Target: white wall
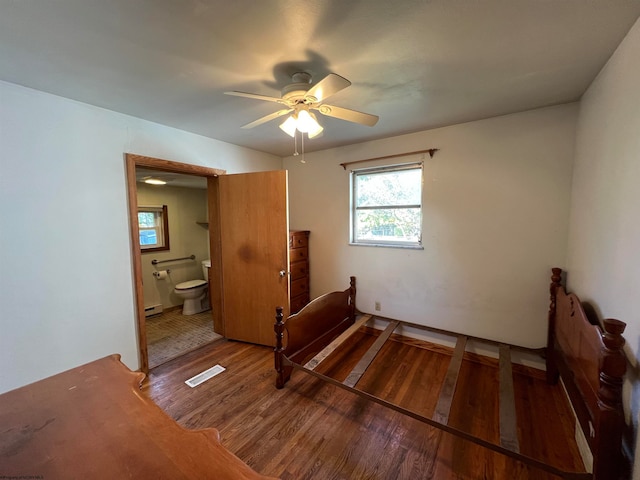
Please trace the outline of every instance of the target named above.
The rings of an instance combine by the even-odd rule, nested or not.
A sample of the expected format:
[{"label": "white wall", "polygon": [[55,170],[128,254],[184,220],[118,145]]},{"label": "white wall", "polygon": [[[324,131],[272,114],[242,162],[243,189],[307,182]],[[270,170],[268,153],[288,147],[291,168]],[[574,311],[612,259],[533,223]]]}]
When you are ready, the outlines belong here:
[{"label": "white wall", "polygon": [[[637,432],[638,413],[640,402],[640,382],[637,362],[640,357],[640,310],[636,304],[640,286],[640,220],[638,214],[640,201],[640,20],[635,25],[583,97],[578,119],[568,255],[568,287],[594,306],[602,317],[617,318],[626,322],[627,353],[632,363],[624,390],[627,421],[633,421]],[[637,460],[633,478],[640,479],[640,462]]]},{"label": "white wall", "polygon": [[[550,267],[566,263],[567,228],[577,105],[570,104],[479,121],[309,154],[304,164],[296,157],[285,158],[284,165],[289,171],[290,199],[290,221],[292,228],[310,230],[310,265],[312,297],[347,286],[349,274],[357,277],[359,310],[373,313],[375,301],[381,301],[382,315],[486,338],[533,347],[545,345]],[[420,150],[439,147],[433,159],[426,156],[424,174],[424,251],[349,245],[349,173],[339,163]]]},{"label": "white wall", "polygon": [[128,152],[237,172],[280,169],[281,158],[228,144],[0,81],[0,267],[2,271],[0,286],[0,393],[109,354],[120,353],[126,365],[138,369],[137,343],[129,233],[124,153]]}]

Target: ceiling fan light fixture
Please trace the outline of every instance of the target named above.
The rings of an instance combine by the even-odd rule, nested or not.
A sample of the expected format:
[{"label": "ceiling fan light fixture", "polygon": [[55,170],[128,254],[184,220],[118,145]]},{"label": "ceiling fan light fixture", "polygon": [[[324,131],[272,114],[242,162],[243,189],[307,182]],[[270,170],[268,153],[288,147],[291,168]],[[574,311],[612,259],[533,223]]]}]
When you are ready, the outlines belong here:
[{"label": "ceiling fan light fixture", "polygon": [[309,132],[308,134],[308,138],[311,139],[312,139],[318,136],[322,133],[323,129],[323,127],[319,126],[319,128],[313,132]]},{"label": "ceiling fan light fixture", "polygon": [[298,113],[297,124],[297,128],[300,132],[305,133],[309,133],[309,132],[317,130],[319,126],[318,122],[314,119],[308,111],[303,109]]},{"label": "ceiling fan light fixture", "polygon": [[291,115],[280,125],[280,129],[281,129],[290,136],[294,138],[297,125],[297,121],[295,117],[295,115]]},{"label": "ceiling fan light fixture", "polygon": [[309,112],[306,110],[301,110],[296,114],[290,115],[280,126],[281,129],[290,136],[294,138],[296,130],[303,133],[307,133],[309,138],[313,138],[319,135],[323,131],[323,127],[318,122],[314,114]]},{"label": "ceiling fan light fixture", "polygon": [[309,113],[312,119],[315,123],[315,127],[308,131],[308,138],[310,139],[314,138],[322,133],[323,129],[323,128],[319,123],[313,113]]}]

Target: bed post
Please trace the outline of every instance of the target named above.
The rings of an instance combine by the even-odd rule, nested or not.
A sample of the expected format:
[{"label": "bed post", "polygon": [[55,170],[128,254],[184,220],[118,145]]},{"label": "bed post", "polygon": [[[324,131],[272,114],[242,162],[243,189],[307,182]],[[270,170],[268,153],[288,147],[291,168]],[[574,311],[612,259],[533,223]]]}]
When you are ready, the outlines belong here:
[{"label": "bed post", "polygon": [[274,329],[276,338],[276,345],[274,350],[275,368],[277,372],[276,383],[276,387],[280,389],[284,387],[285,381],[285,377],[284,368],[282,364],[283,338],[284,334],[283,307],[276,307],[276,321],[274,325]]},{"label": "bed post", "polygon": [[550,303],[548,315],[548,330],[546,354],[546,378],[548,383],[552,384],[556,384],[559,378],[559,374],[555,360],[555,353],[554,349],[555,339],[556,298],[557,290],[561,285],[561,279],[562,269],[555,267],[557,268],[552,268],[552,272],[550,288]]},{"label": "bed post", "polygon": [[624,416],[622,406],[622,393],[623,377],[626,371],[627,360],[622,350],[625,343],[622,334],[626,327],[625,323],[615,319],[604,319],[603,349],[599,374],[600,382],[598,393],[598,410],[596,431],[598,435],[594,440],[594,463],[593,468],[594,480],[605,479],[617,479],[619,474],[622,461],[621,445],[624,421]]},{"label": "bed post", "polygon": [[355,304],[356,294],[356,277],[351,275],[350,279],[349,300],[349,317],[352,324],[355,322],[355,316],[356,308]]}]

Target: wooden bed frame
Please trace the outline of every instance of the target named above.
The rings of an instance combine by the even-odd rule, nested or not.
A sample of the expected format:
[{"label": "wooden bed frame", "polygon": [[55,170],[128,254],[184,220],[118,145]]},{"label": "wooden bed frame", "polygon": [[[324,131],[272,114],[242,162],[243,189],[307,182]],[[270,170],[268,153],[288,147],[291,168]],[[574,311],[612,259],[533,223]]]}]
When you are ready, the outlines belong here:
[{"label": "wooden bed frame", "polygon": [[622,335],[627,325],[623,322],[615,319],[604,319],[602,328],[598,320],[588,318],[579,298],[573,293],[567,293],[561,284],[562,272],[561,268],[552,268],[547,357],[547,381],[554,384],[561,377],[569,398],[593,455],[593,479],[618,479],[622,462],[622,434],[624,426],[624,415],[622,405],[622,387],[627,361],[622,349],[626,341]]},{"label": "wooden bed frame", "polygon": [[[316,371],[316,367],[353,334],[373,318],[383,318],[357,312],[355,305],[356,290],[355,277],[351,277],[350,286],[347,290],[329,293],[315,299],[296,314],[284,319],[282,307],[277,307],[275,327],[276,343],[275,351],[276,387],[283,388],[294,370],[299,370],[446,432],[566,479],[618,480],[620,474],[622,433],[624,422],[621,397],[622,381],[626,368],[626,358],[621,350],[626,340],[621,336],[627,324],[613,319],[604,320],[604,330],[590,322],[576,294],[567,294],[560,283],[562,270],[554,267],[551,276],[548,344],[546,348],[534,350],[467,336],[397,320],[387,319],[388,325],[342,383]],[[510,352],[513,348],[545,354],[547,366],[547,382],[554,384],[561,378],[593,456],[593,473],[566,472],[548,464],[520,453],[515,422],[515,410]],[[455,336],[458,340],[441,391],[433,416],[429,418],[356,388],[357,383],[395,329],[402,325]],[[500,392],[500,444],[495,444],[448,425],[447,421],[459,370],[468,338],[499,346]]]}]

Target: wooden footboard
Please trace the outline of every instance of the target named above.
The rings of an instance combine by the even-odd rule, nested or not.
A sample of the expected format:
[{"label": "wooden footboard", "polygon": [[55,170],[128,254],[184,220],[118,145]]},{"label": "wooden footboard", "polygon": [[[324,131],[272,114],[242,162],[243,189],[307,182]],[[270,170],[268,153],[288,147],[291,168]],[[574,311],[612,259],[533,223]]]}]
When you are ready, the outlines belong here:
[{"label": "wooden footboard", "polygon": [[350,280],[350,287],[346,290],[329,293],[315,299],[296,314],[289,316],[285,321],[282,307],[276,308],[276,321],[274,328],[276,336],[275,359],[275,368],[277,372],[276,387],[281,389],[290,377],[293,368],[285,362],[285,358],[294,362],[302,363],[319,352],[329,343],[353,324],[355,320],[356,279],[352,276]]},{"label": "wooden footboard", "polygon": [[547,381],[554,383],[561,377],[593,456],[593,480],[619,478],[622,461],[622,434],[624,423],[622,404],[622,385],[626,367],[626,359],[622,350],[625,340],[622,335],[627,324],[615,319],[603,319],[603,327],[590,321],[578,297],[572,293],[567,293],[561,284],[562,270],[554,267],[551,279],[547,365]]}]

